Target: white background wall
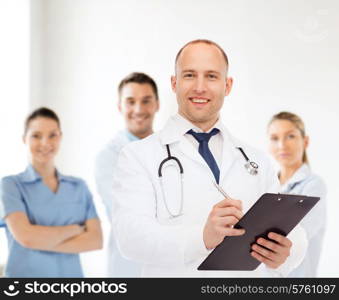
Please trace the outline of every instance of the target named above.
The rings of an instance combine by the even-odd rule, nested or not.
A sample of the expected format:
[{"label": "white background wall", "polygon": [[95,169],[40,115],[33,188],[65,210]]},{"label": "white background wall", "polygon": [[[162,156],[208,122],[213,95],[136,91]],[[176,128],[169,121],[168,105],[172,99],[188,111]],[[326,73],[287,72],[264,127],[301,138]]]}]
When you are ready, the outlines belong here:
[{"label": "white background wall", "polygon": [[[10,174],[20,172],[26,161],[26,157],[21,138],[23,127],[23,121],[28,110],[29,94],[29,61],[30,29],[29,25],[30,19],[29,1],[23,0],[11,1],[13,0],[0,0],[0,135],[1,139],[0,154],[0,177]],[[0,266],[5,263],[7,255],[7,247],[4,229],[0,228]]]},{"label": "white background wall", "polygon": [[[298,114],[304,119],[311,141],[309,156],[313,170],[323,176],[328,186],[328,228],[319,276],[339,276],[337,255],[339,251],[338,236],[339,187],[336,183],[337,178],[339,145],[336,130],[339,126],[339,109],[337,87],[339,75],[339,3],[334,0],[269,0],[230,0],[226,1],[180,0],[170,1],[146,0],[142,1],[86,0],[32,0],[31,108],[46,105],[56,110],[61,118],[64,134],[63,148],[59,156],[59,166],[64,172],[85,178],[94,193],[93,162],[98,150],[123,123],[116,109],[117,94],[116,87],[122,77],[133,71],[142,71],[148,73],[156,79],[160,89],[161,108],[156,120],[156,129],[160,129],[166,120],[176,109],[175,98],[170,89],[170,76],[173,72],[174,58],[179,48],[187,41],[198,38],[207,38],[218,42],[230,56],[230,73],[235,79],[234,89],[228,98],[221,116],[233,134],[266,151],[266,125],[271,115],[281,110],[289,110]],[[84,260],[90,276],[102,275],[103,263],[98,263],[99,251],[86,256]],[[96,201],[106,229],[105,216],[97,196]],[[94,267],[89,261],[94,258],[97,263]]]}]

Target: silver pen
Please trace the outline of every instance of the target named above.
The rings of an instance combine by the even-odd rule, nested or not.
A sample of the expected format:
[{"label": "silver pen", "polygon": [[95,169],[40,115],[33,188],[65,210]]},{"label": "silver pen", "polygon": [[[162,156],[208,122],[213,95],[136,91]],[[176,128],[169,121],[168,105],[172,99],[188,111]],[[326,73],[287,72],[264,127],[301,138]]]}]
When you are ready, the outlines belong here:
[{"label": "silver pen", "polygon": [[214,181],[213,182],[214,185],[218,190],[225,198],[232,199],[223,189],[221,186]]}]

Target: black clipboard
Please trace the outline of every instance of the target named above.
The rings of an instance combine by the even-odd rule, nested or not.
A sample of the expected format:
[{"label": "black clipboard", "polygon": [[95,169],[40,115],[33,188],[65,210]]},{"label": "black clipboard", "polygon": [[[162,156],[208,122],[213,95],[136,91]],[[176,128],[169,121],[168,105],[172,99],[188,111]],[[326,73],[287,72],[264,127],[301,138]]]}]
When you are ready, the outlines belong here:
[{"label": "black clipboard", "polygon": [[300,195],[265,193],[257,201],[239,221],[233,228],[243,228],[247,231],[241,236],[230,236],[225,238],[208,256],[201,264],[197,270],[255,270],[261,263],[250,255],[252,245],[260,236],[268,239],[267,234],[273,232],[286,236],[301,220],[313,207],[320,199],[319,197],[312,197]]}]

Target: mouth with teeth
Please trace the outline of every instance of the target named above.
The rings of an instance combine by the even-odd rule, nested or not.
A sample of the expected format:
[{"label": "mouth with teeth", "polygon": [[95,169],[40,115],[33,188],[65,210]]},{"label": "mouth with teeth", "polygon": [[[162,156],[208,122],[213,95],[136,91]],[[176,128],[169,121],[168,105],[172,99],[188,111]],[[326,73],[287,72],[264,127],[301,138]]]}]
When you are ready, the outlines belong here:
[{"label": "mouth with teeth", "polygon": [[190,97],[189,100],[194,104],[198,106],[203,106],[209,102],[210,102],[210,100],[206,98],[194,97]]}]

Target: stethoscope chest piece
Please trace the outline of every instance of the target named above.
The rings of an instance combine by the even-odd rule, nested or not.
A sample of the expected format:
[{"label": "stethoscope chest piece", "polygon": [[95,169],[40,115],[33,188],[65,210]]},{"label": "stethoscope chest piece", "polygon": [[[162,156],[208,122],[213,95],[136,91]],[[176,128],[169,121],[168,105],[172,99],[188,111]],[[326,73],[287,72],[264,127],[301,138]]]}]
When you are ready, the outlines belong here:
[{"label": "stethoscope chest piece", "polygon": [[258,174],[258,170],[259,168],[258,164],[252,161],[250,161],[248,157],[244,151],[241,147],[237,147],[237,148],[241,153],[245,159],[246,161],[245,165],[244,165],[246,169],[250,175],[256,175]]},{"label": "stethoscope chest piece", "polygon": [[258,173],[258,167],[257,163],[256,163],[252,161],[247,161],[247,164],[246,162],[245,167],[249,174],[253,175],[257,175]]}]

